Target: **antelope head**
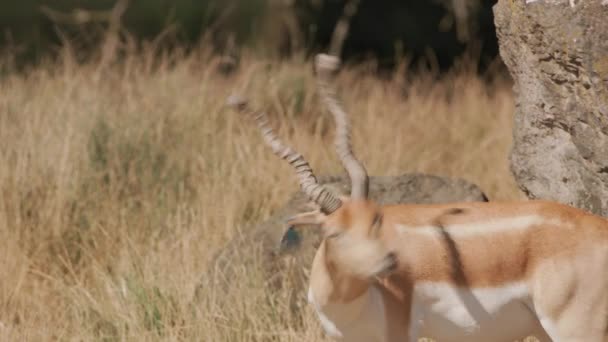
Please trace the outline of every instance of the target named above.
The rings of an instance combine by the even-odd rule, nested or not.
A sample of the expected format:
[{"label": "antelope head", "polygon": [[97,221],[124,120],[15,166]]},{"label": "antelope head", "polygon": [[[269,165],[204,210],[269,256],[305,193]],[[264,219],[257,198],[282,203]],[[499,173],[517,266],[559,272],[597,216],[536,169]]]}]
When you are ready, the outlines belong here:
[{"label": "antelope head", "polygon": [[322,231],[323,239],[315,255],[311,272],[310,287],[315,289],[316,303],[332,301],[348,301],[362,294],[377,277],[386,275],[396,268],[396,258],[384,242],[382,224],[382,209],[368,198],[369,182],[366,169],[353,153],[350,141],[350,127],[348,116],[342,107],[330,82],[340,63],[338,58],[323,54],[317,56],[315,60],[318,87],[321,98],[333,116],[336,123],[335,150],[351,181],[351,196],[337,196],[324,186],[318,182],[311,167],[302,155],[282,142],[273,131],[264,112],[251,109],[245,99],[237,96],[231,96],[227,103],[240,112],[250,116],[257,125],[265,142],[277,156],[287,161],[294,169],[302,190],[319,209],[291,217],[286,222],[289,229],[304,226],[312,226]]}]

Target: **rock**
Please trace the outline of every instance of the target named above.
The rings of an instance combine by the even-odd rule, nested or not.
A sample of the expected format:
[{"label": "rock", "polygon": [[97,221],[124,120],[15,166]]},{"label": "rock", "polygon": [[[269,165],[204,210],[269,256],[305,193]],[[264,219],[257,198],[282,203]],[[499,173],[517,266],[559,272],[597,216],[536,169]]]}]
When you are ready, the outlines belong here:
[{"label": "rock", "polygon": [[514,133],[514,144],[510,158],[512,172],[521,189],[531,198],[549,199],[575,206],[608,217],[608,1],[596,0],[577,1],[557,0],[516,1],[508,0],[499,0],[494,9],[501,56],[514,79],[517,99]]},{"label": "rock", "polygon": [[[284,223],[287,218],[295,214],[310,210],[307,206],[309,200],[299,191],[292,196],[288,203],[267,220],[250,228],[243,229],[243,234],[229,242],[225,248],[213,258],[211,269],[216,282],[227,283],[236,276],[235,272],[241,272],[261,263],[266,266],[266,272],[276,277],[267,277],[274,280],[273,286],[280,286],[286,267],[284,258],[280,258],[279,250],[286,227]],[[370,177],[370,198],[381,204],[414,203],[440,203],[470,201],[487,201],[485,194],[475,185],[459,179],[451,179],[425,174],[406,174],[401,176],[391,177],[387,176],[377,177]],[[292,237],[297,242],[296,247],[290,249],[290,261],[296,260],[296,264],[308,268],[320,239],[319,232],[315,229],[299,228]],[[334,176],[318,178],[321,183],[325,184],[338,194],[347,194],[351,191],[348,177]],[[301,266],[296,271],[302,285],[305,278]]]}]

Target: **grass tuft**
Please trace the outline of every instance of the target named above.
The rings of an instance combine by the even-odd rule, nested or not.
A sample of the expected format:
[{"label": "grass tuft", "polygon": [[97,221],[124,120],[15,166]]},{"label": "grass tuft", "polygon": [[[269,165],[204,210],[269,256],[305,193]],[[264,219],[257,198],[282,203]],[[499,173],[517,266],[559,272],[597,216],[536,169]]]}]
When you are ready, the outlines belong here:
[{"label": "grass tuft", "polygon": [[[262,275],[259,258],[249,256],[252,263],[232,260],[233,272],[222,276],[207,268],[209,259],[244,226],[266,218],[299,188],[290,168],[271,154],[250,122],[225,108],[224,99],[235,90],[249,95],[254,106],[267,109],[277,132],[307,157],[319,175],[342,172],[333,150],[333,122],[318,101],[311,65],[298,60],[279,62],[244,57],[240,69],[228,78],[217,73],[212,59],[183,56],[150,62],[151,56],[130,56],[99,74],[96,64],[73,65],[69,57],[56,64],[49,62],[22,74],[5,73],[0,80],[0,315],[0,340],[207,341],[323,341],[319,325],[297,284],[301,284],[301,265],[287,263],[276,272],[288,272],[288,282],[278,285]],[[464,178],[481,186],[493,200],[521,198],[509,171],[507,158],[511,142],[513,99],[509,82],[499,80],[489,85],[469,72],[453,72],[440,81],[421,75],[407,79],[397,76],[381,81],[363,69],[346,69],[338,77],[336,85],[352,117],[354,148],[372,175],[394,175],[410,172],[425,172]],[[208,277],[200,297],[193,296],[205,273]]]}]

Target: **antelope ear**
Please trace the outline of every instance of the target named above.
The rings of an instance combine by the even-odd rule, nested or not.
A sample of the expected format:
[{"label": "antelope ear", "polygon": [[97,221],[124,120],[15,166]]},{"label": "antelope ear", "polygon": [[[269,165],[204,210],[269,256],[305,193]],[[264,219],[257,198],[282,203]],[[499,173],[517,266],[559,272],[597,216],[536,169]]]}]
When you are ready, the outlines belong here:
[{"label": "antelope ear", "polygon": [[295,215],[289,218],[286,221],[287,228],[284,232],[281,239],[279,249],[279,253],[283,253],[298,247],[300,245],[301,239],[300,234],[296,230],[297,226],[308,225],[319,226],[323,221],[324,215],[318,210],[313,211]]},{"label": "antelope ear", "polygon": [[318,209],[313,211],[307,212],[295,215],[291,217],[286,220],[286,224],[289,226],[312,225],[319,225],[323,223],[324,216]]}]

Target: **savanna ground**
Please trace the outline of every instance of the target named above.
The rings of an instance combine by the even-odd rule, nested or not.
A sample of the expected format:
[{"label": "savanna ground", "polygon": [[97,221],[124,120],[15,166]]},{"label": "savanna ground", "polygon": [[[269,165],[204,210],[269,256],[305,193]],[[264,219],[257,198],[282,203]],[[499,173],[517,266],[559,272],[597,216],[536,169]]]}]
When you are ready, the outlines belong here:
[{"label": "savanna ground", "polygon": [[[310,63],[298,57],[282,62],[244,56],[239,70],[227,77],[217,72],[217,61],[203,54],[174,55],[158,59],[145,55],[126,56],[121,63],[104,69],[94,63],[77,65],[67,52],[59,62],[46,62],[24,73],[3,73],[0,78],[0,341],[314,341],[323,339],[317,320],[307,306],[295,314],[282,300],[286,294],[268,289],[254,269],[243,270],[241,277],[232,280],[231,291],[206,288],[201,299],[193,300],[195,291],[212,255],[244,226],[266,218],[299,188],[291,170],[267,150],[251,123],[224,107],[224,99],[235,90],[248,95],[254,105],[267,109],[280,134],[308,158],[318,174],[343,172],[332,149],[333,123],[318,101]],[[409,172],[425,172],[464,178],[481,186],[492,200],[522,198],[507,167],[514,105],[510,81],[499,79],[488,85],[467,68],[447,74],[439,81],[424,73],[407,80],[399,75],[379,81],[366,67],[345,68],[337,79],[338,90],[354,120],[354,147],[372,175],[396,175]]]}]

